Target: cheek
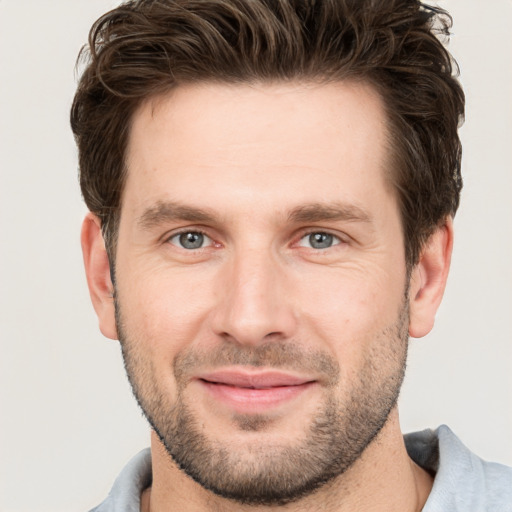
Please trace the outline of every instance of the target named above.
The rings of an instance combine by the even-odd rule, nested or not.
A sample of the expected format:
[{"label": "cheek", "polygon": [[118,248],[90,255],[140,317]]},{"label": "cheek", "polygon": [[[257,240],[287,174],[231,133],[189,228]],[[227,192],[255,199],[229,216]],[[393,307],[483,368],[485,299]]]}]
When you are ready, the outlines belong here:
[{"label": "cheek", "polygon": [[338,272],[330,271],[328,276],[322,279],[318,276],[303,280],[298,305],[304,328],[323,343],[324,347],[344,366],[343,361],[351,365],[362,358],[372,347],[382,332],[395,323],[403,303],[403,295],[402,279],[382,271],[372,273],[367,269],[352,269],[352,272],[342,271]]},{"label": "cheek", "polygon": [[323,269],[319,272],[306,274],[302,273],[300,277],[301,287],[297,292],[300,296],[299,303],[304,314],[323,318],[324,323],[334,325],[386,321],[392,318],[396,314],[397,306],[403,299],[402,277],[391,274],[380,268],[354,268]]},{"label": "cheek", "polygon": [[130,272],[130,279],[122,280],[121,275],[119,281],[124,284],[118,288],[118,299],[121,306],[125,331],[144,344],[145,350],[151,357],[167,363],[172,362],[176,353],[199,337],[204,325],[212,295],[208,288],[200,278],[178,272],[163,272],[152,268],[152,272]]}]

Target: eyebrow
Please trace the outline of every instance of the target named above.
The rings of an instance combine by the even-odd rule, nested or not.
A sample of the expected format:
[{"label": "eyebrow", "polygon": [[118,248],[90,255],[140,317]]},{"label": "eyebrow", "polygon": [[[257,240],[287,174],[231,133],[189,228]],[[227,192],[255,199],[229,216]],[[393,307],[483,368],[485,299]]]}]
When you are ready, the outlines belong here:
[{"label": "eyebrow", "polygon": [[[372,219],[368,212],[357,205],[333,202],[335,203],[312,203],[299,206],[291,210],[288,215],[288,221],[296,224],[303,223],[327,221],[340,221],[372,223]],[[161,201],[146,209],[137,220],[137,224],[143,229],[148,230],[165,223],[180,221],[208,223],[214,223],[217,218],[216,214],[211,210],[188,206],[177,202],[167,201]]]},{"label": "eyebrow", "polygon": [[372,218],[368,212],[357,205],[334,202],[336,203],[314,203],[301,206],[295,208],[290,212],[288,217],[289,221],[296,223],[331,221],[346,221],[355,222],[372,223]]},{"label": "eyebrow", "polygon": [[176,221],[201,222],[208,223],[214,222],[215,216],[211,211],[203,209],[180,204],[180,203],[160,201],[153,206],[145,210],[137,220],[137,224],[143,229],[150,229],[165,223]]}]

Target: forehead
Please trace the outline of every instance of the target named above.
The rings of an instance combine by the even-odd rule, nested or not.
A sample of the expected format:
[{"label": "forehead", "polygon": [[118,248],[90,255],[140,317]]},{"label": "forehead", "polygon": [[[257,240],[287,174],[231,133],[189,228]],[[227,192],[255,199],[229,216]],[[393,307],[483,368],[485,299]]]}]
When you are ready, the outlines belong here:
[{"label": "forehead", "polygon": [[127,155],[128,173],[122,208],[146,208],[161,201],[201,201],[215,207],[218,199],[230,200],[231,193],[252,203],[256,200],[270,208],[272,199],[278,199],[283,207],[287,204],[292,208],[304,203],[352,199],[364,190],[389,189],[383,175],[386,164],[386,120],[380,97],[372,88],[363,83],[344,83],[318,84],[305,83],[228,85],[224,84],[208,84],[181,86],[169,93],[145,102],[133,116]]}]

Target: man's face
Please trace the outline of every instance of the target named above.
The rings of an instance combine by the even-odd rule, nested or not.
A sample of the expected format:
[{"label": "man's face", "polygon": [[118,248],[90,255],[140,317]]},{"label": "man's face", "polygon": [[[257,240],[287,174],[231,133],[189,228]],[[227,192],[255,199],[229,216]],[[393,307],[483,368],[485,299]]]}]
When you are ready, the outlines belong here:
[{"label": "man's face", "polygon": [[116,289],[117,327],[128,374],[138,401],[175,462],[199,483],[219,494],[247,503],[285,503],[308,493],[349,468],[384,425],[397,399],[405,364],[408,325],[407,282],[403,240],[397,202],[385,178],[386,154],[386,124],[381,102],[372,90],[359,84],[339,83],[327,85],[209,85],[182,87],[141,107],[134,117],[127,157],[128,176],[124,191],[116,260]]}]

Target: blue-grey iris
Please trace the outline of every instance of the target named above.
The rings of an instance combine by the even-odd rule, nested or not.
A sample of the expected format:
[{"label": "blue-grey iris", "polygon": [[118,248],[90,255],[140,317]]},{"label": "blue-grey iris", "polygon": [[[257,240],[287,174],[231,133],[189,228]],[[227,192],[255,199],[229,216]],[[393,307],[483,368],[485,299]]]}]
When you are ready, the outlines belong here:
[{"label": "blue-grey iris", "polygon": [[333,235],[327,233],[317,232],[309,235],[309,242],[312,248],[319,249],[323,249],[331,247],[333,244]]},{"label": "blue-grey iris", "polygon": [[197,249],[202,247],[204,240],[204,235],[198,232],[188,232],[182,233],[179,237],[179,241],[182,246],[186,249]]}]

